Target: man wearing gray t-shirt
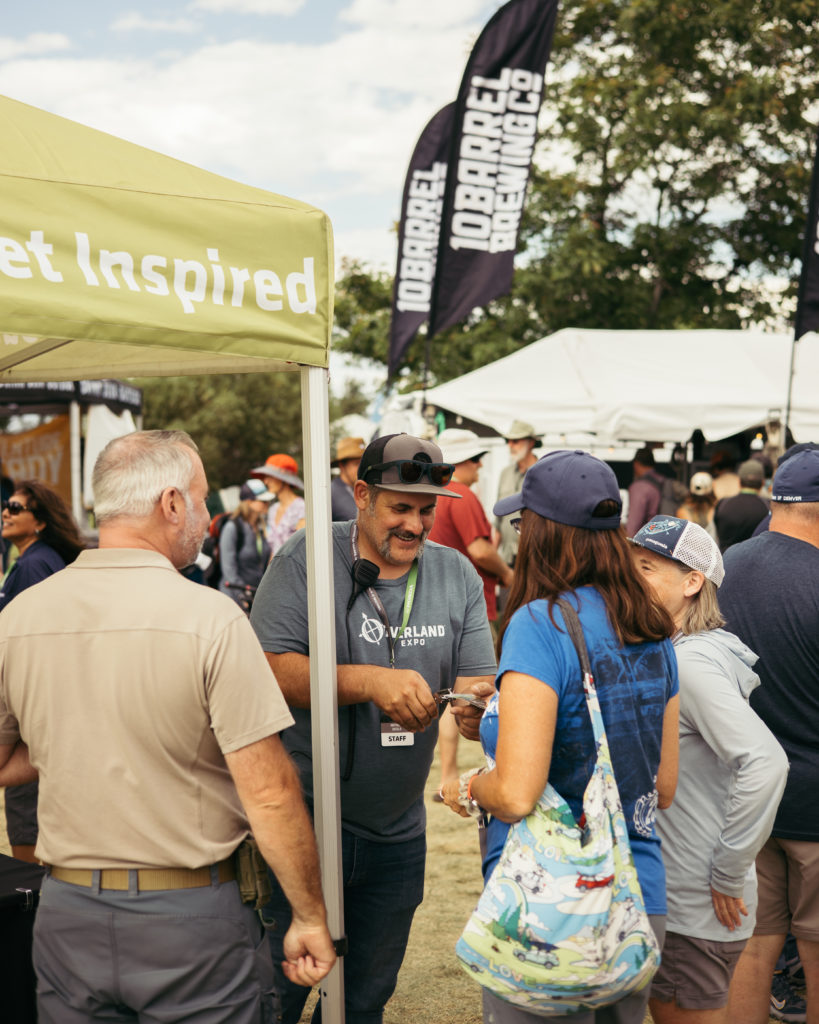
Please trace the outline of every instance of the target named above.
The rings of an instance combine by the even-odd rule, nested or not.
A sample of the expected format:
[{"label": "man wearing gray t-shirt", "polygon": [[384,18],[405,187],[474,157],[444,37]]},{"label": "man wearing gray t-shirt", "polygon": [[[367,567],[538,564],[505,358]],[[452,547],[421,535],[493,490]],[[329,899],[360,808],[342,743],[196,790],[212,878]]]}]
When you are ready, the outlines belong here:
[{"label": "man wearing gray t-shirt", "polygon": [[[453,473],[436,444],[401,433],[378,438],[364,451],[353,492],[358,512],[355,522],[333,523],[333,531],[345,930],[350,949],[344,959],[345,1007],[347,1024],[377,1024],[394,989],[406,947],[413,915],[423,896],[425,833],[423,793],[437,738],[437,707],[433,692],[448,687],[484,695],[492,692],[495,662],[480,578],[468,560],[457,551],[426,541],[439,496],[452,501],[454,493],[445,489]],[[282,739],[300,770],[307,801],[313,800],[305,535],[299,533],[289,540],[271,563],[255,598],[251,621],[296,721]],[[309,992],[279,976],[284,1024],[297,1024]],[[278,924],[270,934],[274,964],[281,962],[281,937],[290,911],[276,885],[268,913]],[[463,733],[477,738],[478,712],[455,708]]]}]

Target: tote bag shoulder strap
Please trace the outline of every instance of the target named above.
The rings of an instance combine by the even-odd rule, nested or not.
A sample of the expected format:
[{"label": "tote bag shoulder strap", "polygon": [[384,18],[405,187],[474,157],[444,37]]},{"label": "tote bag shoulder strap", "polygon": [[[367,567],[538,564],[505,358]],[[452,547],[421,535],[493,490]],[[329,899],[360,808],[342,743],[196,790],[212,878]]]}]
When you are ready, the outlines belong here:
[{"label": "tote bag shoulder strap", "polygon": [[598,747],[606,735],[598,697],[592,674],[589,656],[584,634],[577,612],[569,602],[562,598],[558,598],[556,603],[561,610],[566,627],[577,653],[583,678],[583,686],[592,725],[595,742]]}]

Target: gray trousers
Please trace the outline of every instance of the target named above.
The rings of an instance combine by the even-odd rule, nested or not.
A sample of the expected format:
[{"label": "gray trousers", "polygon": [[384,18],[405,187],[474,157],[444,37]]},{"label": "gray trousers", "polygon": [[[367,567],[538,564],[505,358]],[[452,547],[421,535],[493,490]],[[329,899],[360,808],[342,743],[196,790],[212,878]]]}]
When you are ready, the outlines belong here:
[{"label": "gray trousers", "polygon": [[236,881],[194,889],[137,893],[133,871],[131,892],[98,891],[44,877],[34,930],[33,960],[36,973],[39,1024],[83,1024],[90,1020],[151,1024],[169,1024],[183,1019],[187,1024],[264,1024],[263,1006],[270,1006],[273,972],[267,940],[254,909],[241,903]]},{"label": "gray trousers", "polygon": [[[651,987],[650,983],[640,991],[624,998],[613,1004],[594,1011],[569,1015],[553,1016],[538,1015],[514,1006],[496,997],[484,989],[483,994],[483,1024],[542,1024],[545,1020],[553,1024],[642,1024],[645,1017]],[[666,915],[649,915],[649,920],[659,944],[663,945],[666,927]]]}]

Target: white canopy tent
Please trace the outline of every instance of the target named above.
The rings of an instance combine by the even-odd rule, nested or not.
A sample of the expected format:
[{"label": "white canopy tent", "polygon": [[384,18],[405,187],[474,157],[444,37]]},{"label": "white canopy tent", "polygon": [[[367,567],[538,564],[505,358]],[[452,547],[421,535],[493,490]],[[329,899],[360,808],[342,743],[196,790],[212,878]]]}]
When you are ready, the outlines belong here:
[{"label": "white canopy tent", "polygon": [[[529,345],[511,355],[428,391],[427,400],[439,407],[488,426],[502,435],[515,418],[534,424],[537,433],[558,443],[574,434],[594,435],[599,445],[625,441],[661,441],[685,443],[698,427],[708,440],[717,440],[785,415],[793,336],[755,331],[696,330],[636,331],[564,329]],[[819,439],[819,399],[815,387],[819,376],[819,335],[807,334],[798,342],[789,425],[797,440]]]},{"label": "white canopy tent", "polygon": [[[0,96],[0,359],[0,385],[9,381],[66,381],[112,377],[291,370],[301,372],[307,515],[308,603],[316,824],[329,926],[334,939],[344,934],[339,869],[341,861],[336,677],[329,486],[328,359],[333,310],[332,231],[326,214],[306,204],[240,184]],[[321,985],[323,1018],[329,1024],[344,1020],[343,977],[338,964]]]}]

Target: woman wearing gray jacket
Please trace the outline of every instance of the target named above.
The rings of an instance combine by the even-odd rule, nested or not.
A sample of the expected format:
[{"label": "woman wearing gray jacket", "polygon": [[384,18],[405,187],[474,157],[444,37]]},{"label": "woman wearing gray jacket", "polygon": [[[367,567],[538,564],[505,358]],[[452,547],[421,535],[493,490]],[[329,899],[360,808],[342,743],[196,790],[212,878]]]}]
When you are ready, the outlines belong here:
[{"label": "woman wearing gray jacket", "polygon": [[240,488],[240,501],[237,508],[223,525],[219,539],[219,556],[221,571],[219,589],[239,604],[245,611],[249,611],[254,596],[271,556],[271,549],[265,537],[265,519],[269,503],[274,497],[261,482],[251,478]]},{"label": "woman wearing gray jacket", "polygon": [[655,1024],[723,1024],[727,1019],[728,990],[736,962],[754,927],[756,904],[755,856],[769,836],[789,766],[780,744],[748,704],[749,695],[760,683],[752,668],[758,659],[736,636],[724,630],[716,593],[724,575],[721,555],[715,541],[697,524],[669,516],[656,516],[632,537],[636,564],[673,618],[677,631],[673,639],[680,677],[680,725],[679,778],[674,803],[656,818],[667,875],[667,931],[661,966],[651,986],[650,1010]]}]

